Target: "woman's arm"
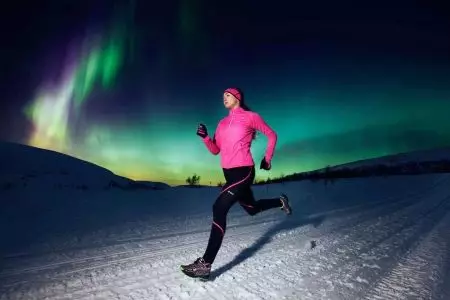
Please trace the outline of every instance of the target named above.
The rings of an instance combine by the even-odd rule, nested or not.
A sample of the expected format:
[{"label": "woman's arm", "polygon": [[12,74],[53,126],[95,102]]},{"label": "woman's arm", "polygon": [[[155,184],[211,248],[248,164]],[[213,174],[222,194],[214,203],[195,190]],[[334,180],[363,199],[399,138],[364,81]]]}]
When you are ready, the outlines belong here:
[{"label": "woman's arm", "polygon": [[252,114],[252,125],[253,129],[257,130],[263,133],[268,139],[268,144],[266,149],[265,156],[266,161],[270,164],[271,161],[273,157],[277,141],[277,135],[275,131],[268,125],[260,115],[254,112]]},{"label": "woman's arm", "polygon": [[203,138],[203,142],[204,142],[208,150],[214,155],[215,155],[219,154],[220,150],[220,146],[219,148],[217,141],[216,143],[216,136],[215,134],[212,140],[209,136],[205,136],[207,137]]}]

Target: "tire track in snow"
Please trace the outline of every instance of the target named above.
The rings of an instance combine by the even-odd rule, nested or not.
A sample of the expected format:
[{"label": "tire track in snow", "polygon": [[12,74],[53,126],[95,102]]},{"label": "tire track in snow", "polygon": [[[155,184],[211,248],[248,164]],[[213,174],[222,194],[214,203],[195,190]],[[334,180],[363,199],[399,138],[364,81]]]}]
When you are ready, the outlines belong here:
[{"label": "tire track in snow", "polygon": [[339,292],[347,297],[351,294],[351,297],[361,299],[360,292],[368,289],[381,278],[383,278],[393,267],[401,257],[405,255],[421,241],[423,234],[431,231],[436,224],[447,212],[442,210],[442,202],[434,202],[431,208],[424,207],[413,215],[408,218],[402,218],[402,221],[384,225],[375,230],[367,231],[372,233],[371,237],[372,241],[368,243],[360,243],[357,235],[354,243],[348,245],[347,249],[344,248],[342,252],[348,257],[347,261],[343,260],[337,263],[339,265],[340,273],[345,274],[344,278],[338,274],[334,273],[331,277],[332,281],[340,285],[338,288]]},{"label": "tire track in snow", "polygon": [[[443,273],[443,278],[440,282],[439,288],[437,289],[433,295],[433,299],[440,300],[445,300],[450,299],[450,255],[447,255],[446,261],[443,262],[443,267],[445,271],[444,275]],[[447,240],[447,247],[450,248],[450,241]]]},{"label": "tire track in snow", "polygon": [[[393,221],[391,216],[383,221],[370,225],[366,228],[359,226],[353,228],[354,233],[339,233],[337,246],[328,248],[323,256],[311,257],[313,264],[306,262],[311,268],[307,275],[303,275],[303,280],[307,281],[304,291],[313,290],[327,291],[328,284],[328,294],[320,296],[325,298],[339,295],[345,299],[361,299],[355,294],[367,287],[370,281],[382,276],[385,268],[389,268],[389,265],[384,265],[379,261],[385,259],[390,260],[391,257],[399,257],[413,245],[424,229],[428,230],[435,222],[430,215],[416,223],[404,224]],[[410,218],[414,219],[415,216],[419,216],[425,207],[417,206],[415,211],[409,211],[406,216],[411,213]],[[436,208],[433,212],[438,215],[443,213]],[[373,277],[368,280],[363,277]]]},{"label": "tire track in snow", "polygon": [[355,283],[361,291],[357,297],[364,298],[366,291],[372,289],[386,276],[395,268],[399,260],[421,244],[426,235],[433,230],[440,220],[444,218],[448,212],[447,208],[450,198],[447,197],[432,208],[424,211],[418,215],[416,219],[411,218],[391,236],[377,244],[368,252],[368,256],[362,259],[369,258],[368,262],[362,261],[364,268],[361,268],[353,273],[353,278],[359,282]]},{"label": "tire track in snow", "polygon": [[442,285],[445,273],[446,262],[449,256],[450,242],[448,235],[450,231],[450,214],[448,211],[449,207],[447,205],[444,217],[420,243],[415,249],[399,260],[395,268],[381,280],[375,288],[364,298],[369,300],[376,299],[390,300],[391,299],[435,299],[434,294]]}]

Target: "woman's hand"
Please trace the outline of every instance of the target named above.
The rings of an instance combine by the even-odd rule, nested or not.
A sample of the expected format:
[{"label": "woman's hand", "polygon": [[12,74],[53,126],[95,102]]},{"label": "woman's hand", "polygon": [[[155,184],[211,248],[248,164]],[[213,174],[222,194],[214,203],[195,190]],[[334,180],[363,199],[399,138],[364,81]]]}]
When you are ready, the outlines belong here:
[{"label": "woman's hand", "polygon": [[264,157],[261,162],[260,165],[260,169],[269,170],[271,169],[271,163],[266,161],[265,157]]},{"label": "woman's hand", "polygon": [[203,138],[204,138],[208,135],[206,126],[203,124],[199,124],[197,131],[197,135]]}]

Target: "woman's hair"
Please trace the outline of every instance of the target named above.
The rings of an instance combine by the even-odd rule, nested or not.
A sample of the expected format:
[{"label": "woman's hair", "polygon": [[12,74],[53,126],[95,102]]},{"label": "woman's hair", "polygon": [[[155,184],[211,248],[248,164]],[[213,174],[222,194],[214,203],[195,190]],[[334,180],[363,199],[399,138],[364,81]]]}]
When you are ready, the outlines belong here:
[{"label": "woman's hair", "polygon": [[[245,101],[244,92],[239,88],[235,88],[240,94],[241,95],[240,106],[243,109],[247,111],[252,111],[250,107],[248,106],[247,105]],[[256,136],[256,131],[254,131],[252,135],[252,139],[255,140]]]}]

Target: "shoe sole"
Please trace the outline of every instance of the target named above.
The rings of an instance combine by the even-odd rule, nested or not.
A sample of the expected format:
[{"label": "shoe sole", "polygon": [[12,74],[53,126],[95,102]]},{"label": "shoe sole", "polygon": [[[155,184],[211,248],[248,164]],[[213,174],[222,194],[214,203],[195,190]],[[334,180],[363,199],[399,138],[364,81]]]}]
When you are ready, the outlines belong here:
[{"label": "shoe sole", "polygon": [[182,273],[189,277],[196,279],[198,279],[204,281],[205,281],[209,280],[210,275],[196,276],[187,272],[183,269],[181,268]]}]

